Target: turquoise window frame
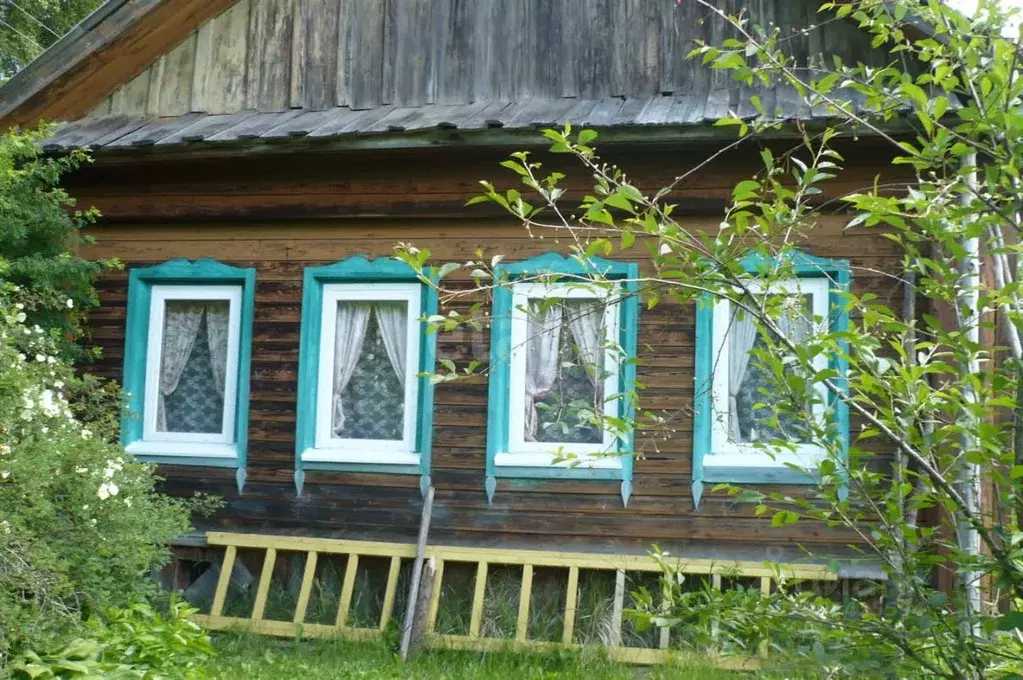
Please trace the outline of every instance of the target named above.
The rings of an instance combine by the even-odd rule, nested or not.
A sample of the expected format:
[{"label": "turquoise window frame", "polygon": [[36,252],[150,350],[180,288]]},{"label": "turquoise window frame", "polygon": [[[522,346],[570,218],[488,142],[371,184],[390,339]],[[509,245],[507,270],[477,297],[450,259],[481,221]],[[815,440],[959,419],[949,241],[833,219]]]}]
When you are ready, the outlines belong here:
[{"label": "turquoise window frame", "polygon": [[410,265],[393,258],[379,258],[371,260],[362,255],[355,255],[333,264],[306,268],[304,272],[303,297],[301,319],[294,483],[298,495],[302,494],[308,470],[420,475],[420,490],[424,497],[430,484],[434,391],[429,375],[434,372],[436,355],[436,333],[428,333],[428,324],[421,320],[416,445],[420,460],[419,465],[398,465],[382,463],[370,463],[303,461],[301,453],[314,446],[315,440],[323,293],[325,284],[342,283],[421,283],[421,314],[424,319],[437,314],[438,298],[434,271],[428,267],[422,273],[431,283],[426,283]]},{"label": "turquoise window frame", "polygon": [[[638,264],[594,258],[565,257],[554,252],[550,252],[517,263],[499,264],[495,267],[496,286],[493,293],[488,401],[488,412],[485,490],[489,502],[493,501],[498,479],[619,480],[623,505],[627,505],[632,492],[634,446],[635,436],[632,428],[619,444],[622,467],[614,469],[602,469],[579,467],[554,467],[496,466],[496,454],[507,451],[509,440],[509,422],[512,292],[511,285],[522,278],[560,274],[574,279],[581,276],[600,277],[609,280],[620,280],[624,292],[619,311],[619,343],[625,355],[619,373],[620,390],[623,395],[635,392],[638,325]],[[635,408],[632,400],[624,398],[620,414],[623,420],[635,422]]]},{"label": "turquoise window frame", "polygon": [[[820,478],[805,471],[783,466],[763,469],[744,469],[726,466],[711,467],[704,464],[704,458],[711,450],[712,433],[713,329],[715,297],[707,292],[698,299],[696,317],[696,344],[694,394],[694,437],[692,491],[694,506],[698,509],[705,483],[800,484],[817,484]],[[783,255],[784,261],[752,252],[741,261],[745,271],[751,274],[773,270],[783,265],[798,278],[827,278],[831,283],[828,296],[829,326],[831,333],[848,330],[849,318],[845,298],[850,288],[851,276],[848,260],[819,258],[794,248]],[[847,456],[849,441],[849,409],[847,403],[830,393],[828,407],[834,410],[838,438],[843,457]],[[837,371],[839,376],[835,382],[844,392],[847,388],[848,348],[846,341],[841,341],[842,352],[829,358],[829,367]],[[839,475],[845,476],[845,466],[840,466]]]},{"label": "turquoise window frame", "polygon": [[143,420],[150,307],[153,285],[237,285],[241,287],[240,341],[235,412],[235,441],[237,453],[235,458],[207,458],[187,455],[137,454],[138,460],[167,465],[184,465],[235,468],[238,493],[242,493],[245,484],[250,392],[250,376],[256,272],[255,268],[237,268],[212,259],[174,259],[154,266],[130,269],[122,385],[127,396],[126,407],[121,420],[121,445],[126,446],[143,439]]}]

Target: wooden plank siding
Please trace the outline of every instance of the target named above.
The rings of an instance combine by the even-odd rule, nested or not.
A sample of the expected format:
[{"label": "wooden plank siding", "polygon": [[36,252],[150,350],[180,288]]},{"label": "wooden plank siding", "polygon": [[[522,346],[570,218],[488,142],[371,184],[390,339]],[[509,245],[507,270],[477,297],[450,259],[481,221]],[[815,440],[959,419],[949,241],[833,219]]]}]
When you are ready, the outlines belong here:
[{"label": "wooden plank siding", "polygon": [[[709,94],[711,89],[727,90],[729,74],[712,71],[686,56],[700,40],[719,43],[730,34],[722,18],[696,3],[671,0],[581,0],[575,3],[546,0],[241,0],[219,15],[208,20],[164,57],[139,67],[145,70],[96,107],[103,111],[128,114],[140,112],[133,97],[122,97],[121,90],[148,92],[151,106],[141,108],[152,115],[173,116],[185,111],[223,113],[248,109],[275,113],[293,108],[320,110],[345,105],[357,110],[392,104],[400,107],[571,98],[598,100],[604,97],[650,98],[661,94]],[[882,56],[854,26],[818,19],[815,0],[768,0],[746,7],[733,2],[721,8],[734,14],[744,9],[751,22],[771,23],[783,32],[783,44],[804,68],[811,57],[838,55],[851,62],[880,63]],[[801,29],[816,24],[809,38]]]},{"label": "wooden plank siding", "polygon": [[[252,161],[193,175],[189,165],[87,167],[71,184],[73,195],[114,215],[90,230],[99,241],[85,252],[94,257],[117,257],[131,268],[177,258],[209,257],[257,270],[247,481],[243,495],[235,490],[233,470],[163,466],[166,490],[183,496],[200,490],[224,496],[227,508],[202,527],[397,541],[415,538],[421,505],[417,476],[308,472],[303,497],[296,498],[293,484],[296,390],[303,270],[360,253],[373,257],[388,256],[399,241],[431,249],[434,263],[469,260],[478,247],[513,261],[568,247],[555,237],[531,238],[522,228],[485,210],[460,208],[476,190],[468,178],[500,177],[490,157],[467,161],[437,152],[404,166],[378,157],[377,164],[360,164],[356,158],[333,158],[329,166],[305,160],[310,174],[293,177],[290,159]],[[754,559],[799,559],[799,543],[841,551],[855,536],[811,522],[773,530],[768,517],[755,517],[754,508],[708,491],[697,513],[691,499],[694,308],[665,303],[639,314],[641,407],[667,416],[668,427],[639,428],[632,499],[623,509],[617,482],[502,479],[489,506],[484,491],[487,390],[485,378],[437,386],[432,476],[437,490],[431,539],[457,543],[644,552],[653,542],[673,551],[727,551]],[[892,242],[871,230],[845,230],[845,216],[827,216],[805,248],[814,255],[852,260],[854,291],[872,291],[898,309],[900,253]],[[105,356],[94,372],[120,379],[127,297],[126,272],[106,275],[99,283],[102,307],[92,314],[92,339]],[[687,227],[714,230],[720,219],[719,208],[700,209],[702,198],[727,195],[733,173],[748,176],[753,166],[745,162],[723,162],[699,176],[680,194],[680,211],[691,203]],[[488,334],[457,332],[439,336],[438,357],[461,361],[489,358]],[[680,169],[641,163],[635,181],[653,186]],[[290,207],[319,202],[332,206],[315,220],[284,216]],[[651,271],[648,250],[639,244],[616,257],[638,262],[642,271]],[[241,219],[231,206],[236,200],[251,206]],[[877,173],[863,166],[849,182]]]}]

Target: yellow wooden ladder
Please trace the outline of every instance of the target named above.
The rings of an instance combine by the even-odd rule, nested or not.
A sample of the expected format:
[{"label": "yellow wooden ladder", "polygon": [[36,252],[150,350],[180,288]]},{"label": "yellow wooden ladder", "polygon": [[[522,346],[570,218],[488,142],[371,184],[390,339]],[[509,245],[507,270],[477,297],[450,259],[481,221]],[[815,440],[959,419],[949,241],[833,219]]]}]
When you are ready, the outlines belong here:
[{"label": "yellow wooden ladder", "polygon": [[[622,646],[623,615],[627,572],[662,572],[662,565],[651,556],[623,555],[443,546],[428,546],[425,553],[436,565],[426,622],[424,646],[468,650],[544,650],[582,647],[574,641],[580,570],[613,572],[615,585],[612,615],[612,632],[607,650],[611,658],[625,662],[646,664],[662,662],[672,657],[669,628],[660,629],[656,648]],[[195,616],[196,621],[211,630],[242,629],[275,636],[369,638],[380,638],[393,614],[402,560],[415,558],[415,545],[407,544],[213,532],[206,535],[209,545],[226,547],[210,614]],[[529,613],[535,569],[549,567],[569,570],[560,643],[529,639]],[[483,637],[481,633],[488,571],[495,565],[520,566],[522,572],[514,639]],[[436,633],[436,626],[446,563],[476,564],[476,576],[467,635]],[[375,628],[361,628],[350,625],[349,618],[360,558],[390,558],[381,615]],[[305,552],[306,560],[296,608],[291,621],[265,619],[267,599],[277,554],[282,551]],[[346,555],[347,560],[341,585],[338,611],[334,625],[305,622],[320,555]],[[253,607],[248,617],[225,616],[223,612],[238,549],[265,550]],[[761,563],[685,560],[678,563],[677,570],[684,574],[709,576],[714,588],[722,588],[722,576],[759,579],[762,593],[769,593],[777,571]],[[787,578],[833,582],[837,576],[822,565],[784,565],[780,571]],[[723,656],[721,666],[755,668],[756,659]]]}]

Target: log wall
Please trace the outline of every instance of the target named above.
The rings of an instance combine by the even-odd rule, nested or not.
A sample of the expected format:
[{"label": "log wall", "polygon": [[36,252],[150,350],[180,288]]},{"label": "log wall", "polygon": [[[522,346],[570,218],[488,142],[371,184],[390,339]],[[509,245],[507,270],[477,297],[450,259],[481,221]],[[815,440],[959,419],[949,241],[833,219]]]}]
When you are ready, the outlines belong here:
[{"label": "log wall", "polygon": [[[91,231],[99,242],[86,252],[97,257],[118,257],[130,268],[177,258],[211,257],[236,266],[257,268],[247,484],[241,496],[235,489],[232,471],[193,467],[161,467],[171,493],[211,492],[223,496],[227,507],[203,527],[355,538],[413,539],[421,507],[417,477],[381,474],[308,472],[304,494],[297,498],[292,482],[298,356],[303,269],[354,255],[387,256],[400,241],[431,249],[433,263],[469,260],[477,248],[516,261],[551,250],[568,250],[558,239],[533,234],[483,209],[459,208],[474,191],[470,179],[502,177],[493,157],[437,161],[429,174],[423,158],[382,167],[379,161],[361,166],[350,159],[306,159],[301,172],[294,162],[249,161],[202,172],[164,164],[118,166],[109,162],[83,172],[72,182],[72,193],[111,215]],[[752,559],[800,559],[800,543],[839,551],[856,537],[811,522],[771,529],[769,517],[754,517],[754,507],[708,491],[697,513],[691,499],[694,308],[665,303],[639,313],[641,407],[668,416],[667,428],[638,431],[633,497],[623,509],[617,482],[500,480],[493,504],[488,506],[484,490],[487,385],[483,378],[437,386],[432,476],[437,490],[432,539],[452,543],[641,552],[654,543],[677,552],[738,555]],[[873,291],[897,307],[900,303],[899,254],[893,242],[870,230],[845,231],[845,216],[826,217],[805,248],[814,255],[852,260],[855,292]],[[121,375],[128,274],[114,272],[99,282],[103,306],[92,316],[94,339],[105,355],[96,371],[116,380]],[[746,162],[720,164],[683,183],[678,197],[687,227],[716,229],[721,217],[717,209],[733,178],[752,171]],[[486,333],[440,335],[439,358],[487,360],[489,340]],[[655,185],[671,173],[642,154],[640,184]],[[622,256],[651,271],[646,248],[637,247]],[[872,174],[869,165],[850,172],[843,190]]]}]

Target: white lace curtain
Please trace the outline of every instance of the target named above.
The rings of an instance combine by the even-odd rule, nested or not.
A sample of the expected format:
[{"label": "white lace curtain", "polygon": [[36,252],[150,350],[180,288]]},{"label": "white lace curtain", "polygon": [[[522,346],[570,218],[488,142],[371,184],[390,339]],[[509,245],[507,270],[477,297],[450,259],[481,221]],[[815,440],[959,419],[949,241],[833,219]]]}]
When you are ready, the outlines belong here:
[{"label": "white lace curtain", "polygon": [[373,311],[391,365],[400,382],[404,387],[407,355],[407,305],[401,302],[357,303],[343,302],[338,307],[335,330],[332,433],[339,437],[345,428],[345,416],[342,395],[353,375],[361,355],[370,316]]},{"label": "white lace curtain", "polygon": [[229,305],[219,301],[210,303],[170,301],[166,304],[162,344],[160,379],[157,410],[157,431],[167,432],[165,404],[165,397],[172,394],[177,390],[182,373],[192,353],[204,315],[207,323],[207,341],[210,352],[214,388],[223,397],[226,374],[227,342],[229,328]]},{"label": "white lace curtain", "polygon": [[728,333],[730,338],[728,375],[729,417],[729,436],[734,441],[741,441],[738,412],[738,395],[743,383],[749,365],[750,351],[754,346],[757,336],[757,329],[750,314],[735,308]]},{"label": "white lace curtain", "polygon": [[565,313],[567,310],[569,329],[591,384],[597,387],[601,377],[601,356],[603,336],[603,307],[599,303],[574,301],[563,304],[554,304],[542,310],[543,300],[530,300],[528,307],[528,317],[526,346],[525,407],[524,437],[526,441],[536,441],[539,428],[539,416],[536,404],[551,390],[557,378]]},{"label": "white lace curtain", "polygon": [[[758,333],[751,314],[734,308],[729,334],[730,344],[728,356],[729,362],[729,381],[728,385],[729,407],[729,437],[734,441],[741,441],[738,412],[738,397],[749,366],[750,353],[756,341]],[[799,298],[800,304],[794,309],[781,314],[777,320],[779,328],[784,336],[797,345],[804,342],[811,336],[811,324],[808,310],[803,302],[804,298]]]}]

